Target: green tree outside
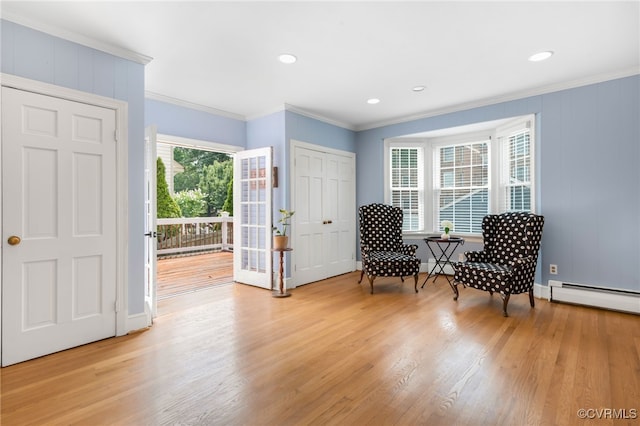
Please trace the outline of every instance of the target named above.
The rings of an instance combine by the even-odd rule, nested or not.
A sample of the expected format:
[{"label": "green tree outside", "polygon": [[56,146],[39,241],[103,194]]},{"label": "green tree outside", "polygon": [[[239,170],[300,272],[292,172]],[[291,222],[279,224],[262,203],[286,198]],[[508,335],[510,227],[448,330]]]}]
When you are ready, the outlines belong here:
[{"label": "green tree outside", "polygon": [[199,189],[178,192],[174,196],[175,200],[180,207],[183,217],[201,217],[206,211],[206,207],[205,194]]},{"label": "green tree outside", "polygon": [[228,181],[232,178],[233,170],[233,165],[231,159],[224,162],[214,162],[214,164],[204,167],[199,184],[199,188],[206,194],[205,199],[207,203],[207,216],[215,216],[221,211],[227,197],[228,187]]},{"label": "green tree outside", "polygon": [[233,177],[232,177],[228,184],[227,189],[227,196],[224,203],[222,210],[228,212],[230,216],[233,216]]},{"label": "green tree outside", "polygon": [[[174,159],[184,167],[184,172],[177,174],[174,178],[174,188],[176,196],[182,192],[199,190],[206,204],[204,211],[196,216],[215,216],[221,211],[229,211],[232,215],[232,188],[231,192],[231,198],[229,202],[229,184],[233,177],[233,159],[227,154],[180,147],[174,147]],[[195,217],[188,214],[194,211],[183,211],[183,216]],[[227,203],[231,203],[231,210],[227,209]]]},{"label": "green tree outside", "polygon": [[157,163],[157,218],[176,218],[183,217],[180,208],[174,199],[171,197],[166,180],[166,171],[165,166],[161,158],[157,158]]}]

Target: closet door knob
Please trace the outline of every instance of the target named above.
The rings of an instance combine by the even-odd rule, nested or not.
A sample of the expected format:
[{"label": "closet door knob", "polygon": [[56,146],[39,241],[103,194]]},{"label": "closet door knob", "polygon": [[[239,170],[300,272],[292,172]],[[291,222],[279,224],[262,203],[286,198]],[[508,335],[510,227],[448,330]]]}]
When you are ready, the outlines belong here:
[{"label": "closet door knob", "polygon": [[7,241],[9,245],[13,245],[12,246],[20,244],[21,240],[21,238],[17,236],[13,235],[14,236],[10,236]]}]

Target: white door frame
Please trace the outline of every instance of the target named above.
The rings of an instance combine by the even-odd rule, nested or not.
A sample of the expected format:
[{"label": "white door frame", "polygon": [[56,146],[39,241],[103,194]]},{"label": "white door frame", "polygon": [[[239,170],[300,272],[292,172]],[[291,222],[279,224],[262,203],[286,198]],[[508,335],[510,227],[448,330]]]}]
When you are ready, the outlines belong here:
[{"label": "white door frame", "polygon": [[[127,245],[129,224],[127,215],[128,207],[128,106],[126,102],[76,90],[24,78],[8,74],[0,73],[1,86],[27,91],[70,101],[83,103],[114,110],[116,117],[116,235],[116,336],[125,335],[129,330],[127,325],[128,313],[128,269],[127,258],[128,254]],[[0,290],[0,330],[2,325],[2,303]],[[0,250],[0,281],[2,274],[1,267],[3,259]],[[0,204],[0,225],[2,222],[2,208]],[[2,172],[0,160],[0,177]],[[0,282],[0,288],[4,284]]]},{"label": "white door frame", "polygon": [[[202,140],[188,138],[172,135],[157,133],[157,124],[151,124],[146,128],[146,132],[153,133],[154,137],[152,142],[155,146],[150,150],[145,150],[145,162],[148,161],[147,156],[152,152],[156,157],[152,160],[154,171],[157,159],[157,144],[160,143],[169,144],[173,146],[208,151],[225,153],[231,155],[244,149],[243,147]],[[152,277],[154,285],[153,294],[146,298],[146,312],[148,323],[151,324],[157,315],[157,254],[154,254],[151,260],[153,263],[147,272],[156,275]],[[146,232],[152,232],[157,231],[157,227],[153,221],[152,230],[146,230]],[[151,240],[157,244],[157,233],[156,237]],[[149,244],[149,237],[146,238],[145,244]],[[151,195],[156,199],[156,192]],[[151,177],[155,180],[156,174]],[[145,278],[145,287],[148,281]],[[156,216],[157,214],[157,205],[156,207]]]}]

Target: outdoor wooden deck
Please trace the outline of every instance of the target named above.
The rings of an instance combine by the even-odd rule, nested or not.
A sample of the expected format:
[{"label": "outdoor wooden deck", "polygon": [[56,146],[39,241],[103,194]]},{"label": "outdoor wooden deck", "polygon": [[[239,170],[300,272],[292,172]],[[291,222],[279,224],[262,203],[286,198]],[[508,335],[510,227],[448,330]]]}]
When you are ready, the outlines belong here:
[{"label": "outdoor wooden deck", "polygon": [[188,256],[159,259],[157,263],[157,273],[158,299],[170,297],[174,295],[187,293],[214,286],[233,282],[233,252],[217,252]]}]

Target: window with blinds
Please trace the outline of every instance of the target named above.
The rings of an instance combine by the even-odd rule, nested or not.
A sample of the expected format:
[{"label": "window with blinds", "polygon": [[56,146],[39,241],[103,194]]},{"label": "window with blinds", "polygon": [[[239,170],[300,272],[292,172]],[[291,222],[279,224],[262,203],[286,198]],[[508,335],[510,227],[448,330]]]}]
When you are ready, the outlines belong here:
[{"label": "window with blinds", "polygon": [[489,144],[487,140],[478,142],[447,146],[441,146],[436,152],[436,161],[434,187],[434,205],[438,206],[436,221],[439,232],[443,220],[448,220],[454,224],[454,231],[460,233],[481,233],[482,218],[489,212]]},{"label": "window with blinds", "polygon": [[504,169],[503,174],[504,179],[503,188],[503,202],[501,208],[502,211],[531,211],[531,162],[530,129],[525,129],[516,132],[503,139],[503,154],[506,161],[502,161]]},{"label": "window with blinds", "polygon": [[390,158],[391,162],[390,167],[390,191],[391,205],[402,208],[403,212],[403,230],[408,231],[416,231],[421,229],[421,220],[423,208],[423,193],[424,189],[423,184],[423,152],[422,148],[416,147],[395,147],[391,149]]}]

